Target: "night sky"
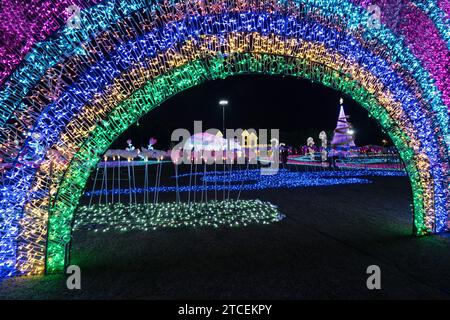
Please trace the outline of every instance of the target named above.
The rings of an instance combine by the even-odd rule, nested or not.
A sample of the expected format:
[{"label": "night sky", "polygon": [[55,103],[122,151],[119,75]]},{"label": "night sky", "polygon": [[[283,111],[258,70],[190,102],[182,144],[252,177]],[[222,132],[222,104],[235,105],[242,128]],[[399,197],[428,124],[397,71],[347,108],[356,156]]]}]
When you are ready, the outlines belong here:
[{"label": "night sky", "polygon": [[280,129],[281,135],[281,141],[293,146],[305,145],[307,136],[312,136],[318,144],[318,133],[323,130],[330,132],[334,131],[339,111],[339,99],[343,96],[345,110],[356,131],[356,144],[360,146],[370,144],[381,144],[381,140],[387,138],[381,131],[380,127],[374,119],[369,117],[367,111],[349,97],[319,84],[315,84],[306,80],[289,77],[252,75],[230,77],[224,80],[211,81],[185,91],[173,97],[140,119],[138,124],[132,126],[118,138],[111,148],[126,148],[126,139],[131,138],[136,147],[146,146],[150,137],[155,137],[159,140],[155,147],[161,149],[167,148],[170,144],[170,137],[173,130],[177,128],[185,128],[193,132],[193,120],[202,120],[204,131],[209,128],[222,129],[222,110],[218,103],[221,98],[229,99],[229,105],[226,110],[226,128]]}]

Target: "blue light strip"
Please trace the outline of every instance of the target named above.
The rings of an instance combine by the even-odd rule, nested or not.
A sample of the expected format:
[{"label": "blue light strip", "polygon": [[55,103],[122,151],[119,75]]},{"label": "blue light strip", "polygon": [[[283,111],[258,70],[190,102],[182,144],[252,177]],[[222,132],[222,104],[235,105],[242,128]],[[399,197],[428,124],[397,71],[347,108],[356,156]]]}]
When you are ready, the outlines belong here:
[{"label": "blue light strip", "polygon": [[[107,189],[90,191],[85,193],[86,196],[97,196],[102,195],[153,192],[189,192],[223,190],[240,191],[250,191],[270,189],[279,189],[300,188],[354,184],[368,184],[373,182],[370,180],[356,177],[407,177],[406,173],[399,171],[375,170],[354,170],[332,171],[302,172],[290,171],[286,169],[280,169],[278,174],[274,175],[261,175],[261,171],[256,168],[251,170],[238,170],[230,172],[216,171],[208,171],[206,175],[202,172],[191,174],[199,176],[201,180],[212,184],[191,186],[179,185],[178,189],[174,186],[165,186],[157,188],[153,187],[145,188],[128,188],[111,190]],[[188,177],[190,173],[177,176],[180,178]],[[250,184],[243,184],[241,187],[241,182],[255,182]]]}]

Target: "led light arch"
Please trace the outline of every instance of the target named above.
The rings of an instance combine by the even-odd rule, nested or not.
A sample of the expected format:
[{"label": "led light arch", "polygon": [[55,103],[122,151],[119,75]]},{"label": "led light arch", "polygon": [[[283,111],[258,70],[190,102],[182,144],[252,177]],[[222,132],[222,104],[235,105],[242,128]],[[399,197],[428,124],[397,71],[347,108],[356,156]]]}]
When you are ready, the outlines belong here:
[{"label": "led light arch", "polygon": [[[49,232],[50,237],[62,238],[59,234],[63,229],[67,239],[71,231],[67,227],[76,204],[73,200],[77,199],[84,188],[84,184],[90,173],[86,168],[94,168],[99,157],[90,157],[93,153],[101,155],[106,149],[116,136],[137,120],[137,118],[165,99],[181,91],[208,79],[208,72],[211,72],[213,77],[230,76],[235,73],[258,73],[265,72],[263,62],[247,53],[243,57],[237,56],[229,60],[244,62],[243,67],[239,68],[238,63],[233,64],[235,71],[229,70],[224,73],[208,71],[214,67],[220,68],[220,61],[206,63],[199,61],[176,70],[171,74],[167,74],[154,82],[148,84],[142,92],[137,92],[139,97],[128,100],[115,110],[106,121],[109,123],[108,128],[114,123],[118,124],[113,130],[107,129],[105,125],[97,127],[89,139],[83,145],[73,160],[65,175],[77,177],[77,180],[64,179],[65,184],[60,187],[58,197],[55,204],[56,210],[65,214],[52,217],[57,221],[54,225],[55,229]],[[65,244],[54,242],[50,246],[49,251],[55,254],[47,266],[49,271],[62,270]],[[266,56],[267,61],[277,68],[271,72],[275,74],[285,74],[297,70],[289,70],[289,62],[285,62],[284,57],[274,57]],[[361,88],[353,88],[343,83],[343,90],[358,96],[361,103],[368,104],[364,98],[371,96]],[[165,94],[159,94],[166,85],[168,78],[176,77],[171,81],[172,85]],[[384,113],[384,124],[394,126],[395,124],[389,121],[389,116]],[[319,75],[323,73],[319,72],[304,76],[310,76],[313,81],[314,74]],[[192,74],[197,74],[191,81],[187,81]],[[153,100],[153,96],[160,97]],[[309,67],[305,63],[303,67]],[[134,110],[131,113],[125,111]],[[200,72],[203,68],[205,73]],[[335,79],[343,79],[338,77]]]},{"label": "led light arch", "polygon": [[[53,39],[38,43],[14,74],[9,77],[0,95],[1,106],[0,111],[3,127],[1,141],[1,155],[13,158],[13,167],[8,171],[6,187],[2,189],[0,233],[0,276],[43,272],[46,253],[48,271],[61,271],[64,265],[65,244],[70,238],[70,220],[89,171],[111,140],[141,115],[171,95],[204,81],[242,73],[284,74],[308,78],[348,93],[370,111],[390,134],[406,163],[414,194],[414,223],[417,234],[447,231],[449,224],[448,155],[447,70],[445,20],[433,13],[444,8],[431,6],[416,16],[425,15],[424,24],[429,36],[423,43],[433,43],[437,49],[427,56],[415,47],[417,41],[406,28],[397,33],[385,26],[379,31],[365,29],[368,18],[366,1],[236,1],[202,0],[189,2],[188,7],[199,9],[186,14],[186,3],[172,1],[165,4],[128,0],[115,3],[107,1],[85,10],[85,29],[76,31],[64,29]],[[123,112],[123,106],[132,106],[150,84],[157,87],[152,101],[142,100],[143,105],[127,116]],[[24,131],[26,136],[15,144],[4,135]],[[40,149],[32,133],[39,133],[46,138]],[[29,164],[21,158],[32,153],[36,158],[35,163]],[[176,78],[187,70],[194,71],[193,78]],[[48,177],[51,162],[55,175],[52,181]],[[89,166],[80,171],[80,158]],[[429,65],[430,56],[437,59],[435,65]],[[161,87],[161,83],[171,83],[170,89]],[[114,122],[115,130],[104,128]],[[263,39],[255,47],[253,39]],[[56,85],[56,93],[48,89]],[[140,25],[133,20],[145,22]]]}]

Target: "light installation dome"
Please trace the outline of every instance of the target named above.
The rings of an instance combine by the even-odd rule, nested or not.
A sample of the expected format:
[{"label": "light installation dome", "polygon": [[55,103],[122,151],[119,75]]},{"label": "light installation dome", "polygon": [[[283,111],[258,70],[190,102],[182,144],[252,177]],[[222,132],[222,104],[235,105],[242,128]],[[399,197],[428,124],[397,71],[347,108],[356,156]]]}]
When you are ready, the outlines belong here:
[{"label": "light installation dome", "polygon": [[184,144],[184,150],[203,151],[211,151],[234,150],[242,150],[240,144],[236,141],[232,140],[228,140],[217,135],[212,134],[207,132],[197,133],[191,136],[188,141]]},{"label": "light installation dome", "polygon": [[[87,181],[102,155],[119,135],[142,116],[175,94],[204,82],[241,74],[269,74],[299,77],[328,86],[354,99],[376,119],[394,143],[406,166],[413,193],[413,230],[418,235],[449,231],[450,227],[449,153],[450,61],[450,3],[445,0],[258,0],[175,0],[171,1],[131,0],[33,0],[22,2],[3,0],[0,13],[0,158],[8,164],[1,186],[0,209],[0,277],[62,271],[67,263],[74,213]],[[289,112],[289,109],[278,108],[273,112]],[[75,4],[80,10],[66,10]],[[75,29],[73,20],[80,22]]]}]

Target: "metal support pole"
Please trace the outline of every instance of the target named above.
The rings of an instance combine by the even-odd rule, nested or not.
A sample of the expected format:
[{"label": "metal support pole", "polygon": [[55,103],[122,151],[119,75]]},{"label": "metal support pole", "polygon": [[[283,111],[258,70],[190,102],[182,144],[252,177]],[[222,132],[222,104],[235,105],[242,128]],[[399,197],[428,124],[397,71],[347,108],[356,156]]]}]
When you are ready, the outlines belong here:
[{"label": "metal support pole", "polygon": [[192,177],[193,165],[192,160],[191,158],[190,169],[189,181],[188,200],[188,205],[190,209],[191,192],[192,181]]},{"label": "metal support pole", "polygon": [[113,158],[112,171],[112,176],[113,174],[112,179],[112,204],[114,204],[114,200],[115,184],[115,171],[114,166],[115,158]]},{"label": "metal support pole", "polygon": [[99,200],[99,204],[100,206],[101,202],[103,192],[105,179],[104,180],[105,176],[104,172],[103,170],[102,177],[102,183],[100,193]]},{"label": "metal support pole", "polygon": [[178,165],[176,164],[174,164],[175,166],[176,185],[176,199],[177,205],[180,201],[179,187],[178,178]]},{"label": "metal support pole", "polygon": [[121,203],[121,166],[120,155],[118,158],[118,191],[119,189],[118,198],[118,202]]},{"label": "metal support pole", "polygon": [[132,201],[132,196],[131,183],[131,179],[130,164],[130,160],[128,159],[127,163],[128,175],[128,179],[129,195],[129,204],[131,207]]},{"label": "metal support pole", "polygon": [[96,172],[94,180],[94,183],[92,188],[91,195],[89,203],[89,208],[91,208],[93,198],[96,185],[98,174],[99,170],[97,165],[96,170]]},{"label": "metal support pole", "polygon": [[104,164],[104,168],[105,184],[105,205],[108,205],[108,177],[107,173],[108,173],[106,161],[106,159],[105,158]]}]

